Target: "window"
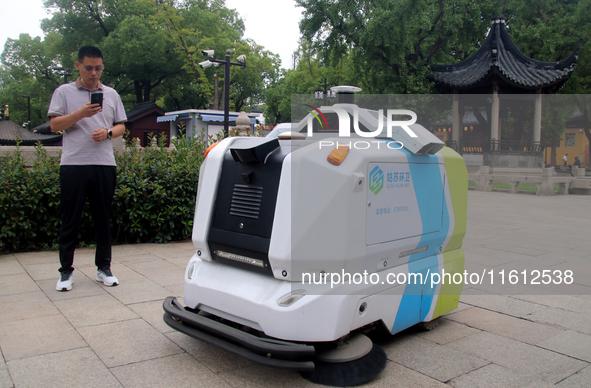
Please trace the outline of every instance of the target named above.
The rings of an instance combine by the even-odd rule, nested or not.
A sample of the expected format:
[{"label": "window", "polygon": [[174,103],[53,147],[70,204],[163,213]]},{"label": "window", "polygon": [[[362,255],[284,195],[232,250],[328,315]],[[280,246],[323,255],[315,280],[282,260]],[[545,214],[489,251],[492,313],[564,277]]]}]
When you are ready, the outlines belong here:
[{"label": "window", "polygon": [[575,147],[575,138],[576,134],[572,133],[568,133],[566,134],[565,135],[565,147]]}]

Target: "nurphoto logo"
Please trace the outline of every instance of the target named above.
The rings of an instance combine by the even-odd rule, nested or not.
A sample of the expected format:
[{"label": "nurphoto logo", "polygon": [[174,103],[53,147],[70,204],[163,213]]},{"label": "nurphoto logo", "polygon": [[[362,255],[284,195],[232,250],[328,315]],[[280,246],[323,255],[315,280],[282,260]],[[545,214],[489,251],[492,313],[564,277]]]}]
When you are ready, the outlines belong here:
[{"label": "nurphoto logo", "polygon": [[[313,137],[313,122],[315,117],[322,129],[328,127],[328,123],[324,113],[329,113],[326,111],[332,111],[338,115],[339,125],[339,137],[351,137],[351,123],[349,113],[342,107],[334,106],[322,107],[323,112],[319,109],[311,105],[303,104],[313,110],[305,110],[309,113],[307,125],[307,137]],[[386,134],[388,138],[392,138],[392,131],[395,126],[400,127],[412,138],[418,137],[414,131],[409,126],[417,122],[417,114],[411,110],[399,109],[387,109],[386,130]],[[377,137],[383,132],[384,124],[384,109],[378,109],[378,125],[375,131],[362,131],[359,126],[359,108],[353,105],[353,129],[358,136],[366,138]],[[400,116],[398,115],[411,116],[410,120],[402,121],[393,119],[393,116]]]}]

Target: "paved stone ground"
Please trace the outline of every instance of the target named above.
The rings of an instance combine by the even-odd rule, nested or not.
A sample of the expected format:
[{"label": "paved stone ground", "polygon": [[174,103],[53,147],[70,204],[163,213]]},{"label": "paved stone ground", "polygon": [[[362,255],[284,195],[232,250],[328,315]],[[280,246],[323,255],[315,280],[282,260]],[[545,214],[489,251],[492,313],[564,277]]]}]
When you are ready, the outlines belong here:
[{"label": "paved stone ground", "polygon": [[[367,386],[378,387],[591,387],[591,278],[589,274],[591,266],[591,198],[583,196],[540,197],[522,194],[469,192],[468,233],[465,240],[466,266],[469,273],[494,272],[493,286],[488,280],[482,284],[465,286],[459,309],[443,318],[438,328],[430,332],[409,329],[383,344],[389,360],[386,370]],[[258,366],[176,332],[163,323],[161,302],[168,295],[182,296],[184,267],[194,250],[190,242],[163,245],[145,244],[114,247],[113,271],[121,281],[121,286],[108,288],[94,281],[93,250],[83,249],[76,251],[74,289],[66,293],[55,292],[58,256],[56,252],[23,253],[0,256],[0,388],[17,387],[239,387],[314,386],[295,373]],[[549,292],[545,285],[518,284],[499,287],[499,270],[508,270],[526,270],[572,270],[574,282],[569,287]]]}]

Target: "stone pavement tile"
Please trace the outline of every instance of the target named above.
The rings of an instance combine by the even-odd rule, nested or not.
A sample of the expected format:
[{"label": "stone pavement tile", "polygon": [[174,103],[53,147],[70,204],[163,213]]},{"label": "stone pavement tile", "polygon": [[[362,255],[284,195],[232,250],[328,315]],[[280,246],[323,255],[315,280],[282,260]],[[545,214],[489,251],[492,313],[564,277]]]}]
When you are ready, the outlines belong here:
[{"label": "stone pavement tile", "polygon": [[460,302],[459,301],[457,309],[453,310],[452,313],[459,312],[473,307],[473,306]]},{"label": "stone pavement tile", "polygon": [[478,264],[482,266],[487,267],[491,269],[504,265],[511,262],[511,259],[497,254],[489,249],[484,250],[476,248],[476,249],[469,247],[464,246],[465,255],[467,259],[465,265],[467,269],[471,264]]},{"label": "stone pavement tile", "polygon": [[486,359],[477,357],[470,354],[463,353],[447,346],[440,345],[436,343],[414,335],[397,336],[389,343],[382,346],[388,357],[388,359],[443,382],[481,367],[489,363]]},{"label": "stone pavement tile", "polygon": [[153,301],[140,303],[130,304],[126,306],[138,315],[145,321],[161,333],[165,333],[174,332],[175,330],[170,327],[164,322],[163,317],[164,312],[163,307],[163,300]]},{"label": "stone pavement tile", "polygon": [[517,318],[496,312],[475,307],[471,309],[456,313],[450,314],[447,318],[451,320],[462,324],[509,338],[534,345],[538,343],[554,336],[562,332],[562,330],[545,325],[528,321],[524,319]]},{"label": "stone pavement tile", "polygon": [[171,286],[180,284],[184,284],[184,267],[182,268],[165,260],[156,257],[154,260],[139,262],[140,261],[126,263],[126,265],[135,271],[141,274],[146,278],[162,286]]},{"label": "stone pavement tile", "polygon": [[126,281],[115,287],[104,287],[107,291],[125,305],[129,304],[161,300],[165,299],[168,296],[170,296],[170,291],[147,279],[134,279]]},{"label": "stone pavement tile", "polygon": [[26,272],[18,260],[15,259],[13,255],[7,255],[3,256],[0,256],[0,273],[4,276],[22,274],[26,274]]},{"label": "stone pavement tile", "polygon": [[[121,284],[129,280],[138,279],[143,279],[143,276],[135,271],[129,268],[125,265],[117,262],[112,261],[111,266],[112,273],[117,277]],[[95,265],[87,267],[80,268],[80,272],[84,273],[88,278],[96,280],[97,269]]]},{"label": "stone pavement tile", "polygon": [[517,317],[524,317],[536,311],[545,309],[544,306],[521,300],[515,299],[514,297],[499,295],[461,295],[460,301],[466,304],[482,308]]},{"label": "stone pavement tile", "polygon": [[136,314],[112,296],[108,294],[78,298],[66,300],[56,301],[55,305],[74,327],[77,328],[139,318]]},{"label": "stone pavement tile", "polygon": [[0,276],[0,296],[17,294],[30,292],[39,291],[39,287],[35,283],[26,273],[19,273],[21,274],[6,275]]},{"label": "stone pavement tile", "polygon": [[591,376],[591,365],[575,374],[572,375],[562,381],[555,386],[565,388],[587,388],[590,386]]},{"label": "stone pavement tile", "polygon": [[3,358],[1,356],[0,358],[0,388],[13,388],[14,384],[11,378],[6,365]]},{"label": "stone pavement tile", "polygon": [[139,248],[140,244],[125,244],[121,245],[116,245],[112,246],[112,260],[118,260],[123,257],[129,257],[131,256],[145,254],[145,250]]},{"label": "stone pavement tile", "polygon": [[165,287],[169,292],[169,296],[173,296],[177,297],[177,299],[183,303],[184,303],[183,299],[184,295],[184,284],[180,284],[178,285]]},{"label": "stone pavement tile", "polygon": [[80,334],[104,363],[109,367],[113,367],[181,353],[183,351],[171,341],[165,337],[147,323],[141,319],[137,319],[94,326],[89,326],[78,329]]},{"label": "stone pavement tile", "polygon": [[496,251],[507,252],[519,255],[534,257],[544,256],[547,252],[542,249],[537,249],[530,247],[526,247],[520,246],[521,240],[517,241],[514,241],[513,244],[505,242],[501,244],[497,241],[487,242],[483,242],[478,245],[483,248],[487,248]]},{"label": "stone pavement tile", "polygon": [[572,331],[566,331],[537,344],[540,347],[575,358],[585,361],[591,362],[591,335],[582,334]]},{"label": "stone pavement tile", "polygon": [[85,348],[59,352],[12,361],[8,363],[9,370],[16,387],[21,388],[29,387],[36,388],[40,387],[47,388],[81,387],[88,388],[110,388],[123,387],[89,347]]},{"label": "stone pavement tile", "polygon": [[189,261],[193,255],[193,251],[188,254],[182,255],[175,256],[177,257],[167,258],[162,258],[165,260],[183,269],[183,270],[186,268]]},{"label": "stone pavement tile", "polygon": [[90,279],[85,274],[80,271],[75,270],[73,274],[73,286],[72,290],[65,292],[57,291],[55,288],[60,275],[56,271],[56,275],[54,279],[49,279],[37,281],[38,285],[48,297],[52,301],[56,301],[83,297],[103,295],[106,293],[104,285],[97,283],[94,278]]},{"label": "stone pavement tile", "polygon": [[30,264],[53,263],[57,263],[59,269],[59,255],[57,251],[43,251],[41,252],[31,252],[15,253],[14,256],[22,265]]},{"label": "stone pavement tile", "polygon": [[21,320],[50,315],[55,315],[60,313],[41,290],[31,292],[4,296],[0,296],[0,323],[3,322]]},{"label": "stone pavement tile", "polygon": [[525,318],[533,321],[557,326],[586,334],[591,334],[591,314],[578,313],[556,308],[548,307],[532,313],[526,316]]},{"label": "stone pavement tile", "polygon": [[54,315],[16,321],[5,322],[0,325],[0,347],[5,358],[8,361],[55,352],[79,348],[87,346],[85,342],[69,323],[62,315]]},{"label": "stone pavement tile", "polygon": [[178,245],[167,244],[164,249],[156,251],[152,251],[152,253],[161,258],[167,260],[173,260],[179,258],[187,258],[187,262],[195,253],[195,249],[192,243],[188,245],[184,246]]},{"label": "stone pavement tile", "polygon": [[481,332],[472,336],[464,338],[446,345],[456,350],[488,360],[496,364],[510,369],[519,373],[526,373],[538,379],[552,383],[558,382],[585,367],[587,363],[556,353],[488,332]]},{"label": "stone pavement tile", "polygon": [[217,347],[191,337],[179,332],[175,331],[164,334],[167,337],[193,357],[207,367],[212,371],[217,374],[228,372],[254,365],[256,365],[246,359],[235,355]]},{"label": "stone pavement tile", "polygon": [[416,335],[420,337],[437,343],[443,345],[455,341],[459,339],[479,332],[480,330],[452,321],[449,317],[456,314],[452,314],[450,315],[446,315],[445,318],[441,318],[437,327],[431,331],[418,332]]},{"label": "stone pavement tile", "polygon": [[519,373],[507,368],[494,364],[489,364],[483,367],[464,375],[459,376],[448,382],[448,385],[457,388],[488,388],[492,387],[499,388],[529,387],[534,388],[552,387],[555,385],[541,381],[536,381],[532,376]]},{"label": "stone pavement tile", "polygon": [[579,313],[591,313],[591,298],[585,299],[578,296],[568,295],[521,295],[519,296],[515,296],[515,298],[550,307],[552,307]]},{"label": "stone pavement tile", "polygon": [[240,388],[269,387],[267,388],[286,387],[302,388],[305,387],[321,387],[319,385],[312,383],[302,377],[296,372],[272,368],[252,363],[245,367],[228,372],[224,372],[217,375],[233,387]]},{"label": "stone pavement tile", "polygon": [[406,388],[410,387],[417,388],[444,388],[449,386],[438,381],[430,377],[424,375],[402,365],[389,361],[386,366],[385,370],[379,375],[371,381],[361,386],[365,388]]},{"label": "stone pavement tile", "polygon": [[31,263],[23,264],[23,266],[26,271],[31,278],[36,281],[48,279],[56,279],[56,283],[59,276],[59,272],[58,270],[60,266],[59,262],[53,262],[51,263]]},{"label": "stone pavement tile", "polygon": [[231,386],[218,376],[201,364],[188,354],[178,354],[176,355],[135,363],[113,368],[111,370],[125,388],[166,387],[183,388],[206,387],[214,388],[218,387],[231,388]]}]

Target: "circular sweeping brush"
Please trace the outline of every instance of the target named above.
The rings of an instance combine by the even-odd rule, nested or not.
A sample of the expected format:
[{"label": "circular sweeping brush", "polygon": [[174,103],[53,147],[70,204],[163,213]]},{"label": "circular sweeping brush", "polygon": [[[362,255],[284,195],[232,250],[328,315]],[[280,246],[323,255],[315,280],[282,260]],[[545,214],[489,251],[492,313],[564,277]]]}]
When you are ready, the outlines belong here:
[{"label": "circular sweeping brush", "polygon": [[313,372],[299,372],[304,378],[314,383],[332,386],[342,387],[359,385],[370,381],[383,371],[386,365],[387,359],[385,352],[380,348],[373,344],[369,338],[362,334],[358,334],[346,341],[344,341],[337,347],[321,354],[317,355],[314,361],[315,369]]}]

